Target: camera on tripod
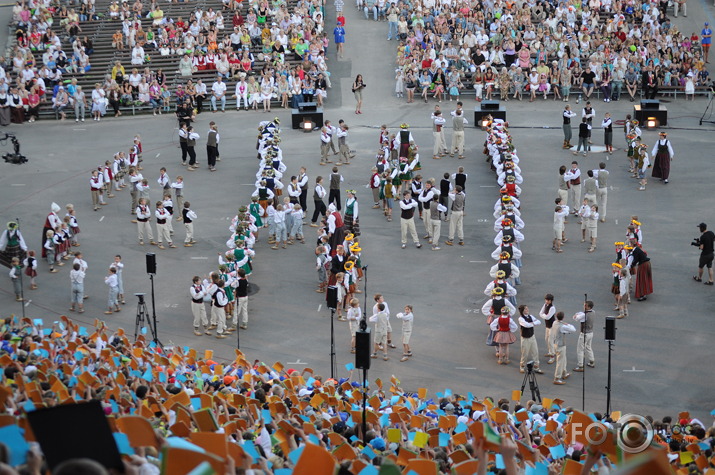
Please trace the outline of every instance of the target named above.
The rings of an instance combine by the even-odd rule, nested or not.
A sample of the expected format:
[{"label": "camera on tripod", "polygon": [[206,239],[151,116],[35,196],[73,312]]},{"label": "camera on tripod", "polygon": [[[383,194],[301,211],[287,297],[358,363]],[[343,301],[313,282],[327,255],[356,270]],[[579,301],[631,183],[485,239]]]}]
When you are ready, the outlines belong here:
[{"label": "camera on tripod", "polygon": [[0,139],[0,144],[5,145],[8,138],[11,140],[13,147],[13,153],[8,152],[2,155],[5,162],[16,164],[20,164],[28,162],[28,159],[24,155],[20,154],[20,144],[18,140],[14,134],[10,133],[5,133],[4,137]]},{"label": "camera on tripod", "polygon": [[694,240],[689,244],[692,246],[696,247],[700,247],[701,243],[700,238],[694,238]]}]

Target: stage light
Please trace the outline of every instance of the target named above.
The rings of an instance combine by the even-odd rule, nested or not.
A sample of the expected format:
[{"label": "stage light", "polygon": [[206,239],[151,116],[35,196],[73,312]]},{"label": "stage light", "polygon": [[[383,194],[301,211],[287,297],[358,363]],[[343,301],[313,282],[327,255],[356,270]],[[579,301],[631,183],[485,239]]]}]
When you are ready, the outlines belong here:
[{"label": "stage light", "polygon": [[483,119],[481,122],[482,129],[485,130],[489,127],[489,120],[487,119]]},{"label": "stage light", "polygon": [[646,123],[647,128],[651,129],[652,128],[656,128],[657,126],[657,121],[655,117],[648,117]]},{"label": "stage light", "polygon": [[310,133],[315,127],[315,123],[310,120],[310,119],[306,118],[305,117],[301,123],[301,128],[304,132],[305,133]]}]

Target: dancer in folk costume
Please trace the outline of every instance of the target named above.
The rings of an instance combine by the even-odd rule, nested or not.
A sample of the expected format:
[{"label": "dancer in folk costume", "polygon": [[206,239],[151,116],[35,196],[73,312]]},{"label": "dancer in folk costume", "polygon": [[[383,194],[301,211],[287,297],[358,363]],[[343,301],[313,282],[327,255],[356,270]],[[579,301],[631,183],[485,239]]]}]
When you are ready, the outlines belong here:
[{"label": "dancer in folk costume", "polygon": [[509,308],[502,307],[500,315],[492,320],[490,326],[490,330],[494,332],[493,340],[498,346],[498,364],[509,364],[509,345],[513,344],[516,340],[515,333],[518,327],[511,317]]},{"label": "dancer in folk costume", "polygon": [[645,251],[632,240],[630,244],[624,247],[629,252],[627,260],[627,265],[630,270],[631,275],[635,275],[635,298],[639,301],[647,300],[647,296],[653,293],[653,285],[650,260]]},{"label": "dancer in folk costume", "polygon": [[343,243],[345,235],[345,227],[343,219],[339,212],[338,212],[334,203],[331,203],[328,208],[327,224],[329,240],[329,244],[331,249],[331,256],[335,255],[337,247]]},{"label": "dancer in folk costume", "polygon": [[30,278],[30,289],[34,290],[38,288],[36,284],[38,262],[36,258],[36,254],[34,250],[27,251],[27,257],[22,261],[25,268],[25,275]]},{"label": "dancer in folk costume", "polygon": [[396,170],[398,173],[400,192],[407,191],[411,191],[411,185],[413,177],[413,166],[420,162],[416,161],[411,161],[410,156],[410,150],[408,147],[408,156],[404,157],[400,157],[398,166]]},{"label": "dancer in folk costume", "polygon": [[53,202],[51,205],[51,212],[47,215],[46,220],[44,224],[42,235],[42,244],[43,246],[42,257],[46,257],[46,250],[44,247],[48,229],[54,232],[55,228],[59,227],[62,222],[61,218],[57,214],[60,210],[60,206]]},{"label": "dancer in folk costume", "polygon": [[71,234],[71,245],[77,247],[81,246],[78,240],[78,235],[81,231],[76,217],[74,208],[73,204],[67,204],[66,207],[67,212],[64,219],[68,222]]},{"label": "dancer in folk costume", "polygon": [[0,263],[6,267],[11,268],[12,259],[16,257],[21,261],[25,259],[27,250],[27,246],[21,233],[17,222],[12,221],[7,223],[7,228],[0,236]]},{"label": "dancer in folk costume", "polygon": [[[260,216],[265,212],[259,203],[259,200],[257,196],[252,196],[251,200],[251,204],[249,206],[249,211],[256,221],[254,223],[258,229],[264,226],[263,221]],[[256,231],[256,237],[258,234]]]},{"label": "dancer in folk costume", "polygon": [[[359,281],[363,278],[363,269],[361,257],[361,252],[362,250],[357,240],[355,240],[352,245],[349,246],[350,253],[348,258],[354,258],[358,280]],[[362,293],[361,289],[356,289],[355,293]]]},{"label": "dancer in folk costume", "polygon": [[272,202],[274,195],[273,191],[269,188],[266,180],[259,180],[256,185],[256,189],[251,197],[256,197],[260,208],[262,209],[262,217],[267,217],[267,209],[270,200]]},{"label": "dancer in folk costume", "polygon": [[415,142],[409,129],[409,125],[405,123],[400,125],[400,130],[399,134],[395,137],[396,144],[400,144],[398,149],[397,147],[398,158],[407,157],[410,143]]},{"label": "dancer in folk costume", "polygon": [[636,165],[634,177],[639,178],[639,191],[643,191],[646,189],[647,181],[647,175],[646,173],[647,169],[651,167],[651,164],[647,149],[647,146],[644,142],[635,147],[634,158],[636,162]]},{"label": "dancer in folk costume", "polygon": [[635,170],[635,154],[637,145],[640,143],[642,131],[640,129],[638,120],[630,120],[626,119],[626,142],[628,146],[627,153],[630,163],[630,167],[629,171],[634,172]]},{"label": "dancer in folk costume", "polygon": [[655,143],[650,156],[655,156],[652,172],[652,178],[660,178],[665,184],[669,183],[669,177],[671,162],[674,158],[674,152],[671,143],[667,138],[667,132],[659,132],[660,139]]},{"label": "dancer in folk costume", "polygon": [[481,313],[487,317],[487,323],[490,327],[490,331],[487,338],[486,343],[489,346],[496,346],[496,357],[499,358],[500,354],[497,342],[494,341],[496,331],[491,329],[492,322],[496,321],[501,314],[502,316],[502,309],[507,309],[507,313],[513,316],[516,312],[516,308],[511,303],[504,299],[504,289],[500,287],[495,287],[492,291],[492,297],[482,306]]},{"label": "dancer in folk costume", "polygon": [[616,262],[611,263],[612,271],[611,269],[612,275],[611,293],[613,294],[615,301],[613,310],[620,310],[620,273],[623,267],[620,263]]},{"label": "dancer in folk costume", "polygon": [[409,144],[407,155],[408,161],[412,171],[418,171],[422,169],[420,160],[420,156],[418,152],[419,148],[412,139]]},{"label": "dancer in folk costume", "polygon": [[343,219],[346,231],[356,236],[360,236],[359,219],[359,209],[355,190],[346,190],[347,197],[346,199]]}]

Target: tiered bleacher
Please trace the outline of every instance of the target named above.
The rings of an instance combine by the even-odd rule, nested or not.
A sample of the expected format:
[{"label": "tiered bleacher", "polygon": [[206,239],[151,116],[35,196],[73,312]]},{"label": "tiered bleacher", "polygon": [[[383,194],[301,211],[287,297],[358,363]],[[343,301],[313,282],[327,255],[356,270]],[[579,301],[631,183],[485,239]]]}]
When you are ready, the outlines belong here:
[{"label": "tiered bleacher", "polygon": [[359,376],[350,363],[339,381],[323,378],[309,367],[298,371],[279,362],[265,364],[237,350],[230,360],[217,359],[210,349],[202,352],[186,347],[162,347],[146,339],[143,331],[134,339],[121,329],[111,329],[99,320],[86,327],[63,316],[57,321],[11,317],[0,320],[0,365],[3,369],[0,396],[0,469],[5,473],[109,473],[105,470],[128,465],[130,473],[317,474],[341,474],[387,474],[562,473],[589,473],[592,466],[600,473],[658,474],[706,472],[714,467],[713,444],[714,428],[684,412],[659,420],[643,419],[653,430],[631,430],[623,441],[611,430],[604,437],[588,436],[583,428],[599,422],[604,430],[620,418],[621,414],[582,413],[558,399],[527,400],[518,390],[502,400],[492,395],[458,394],[449,389],[404,388],[397,377],[369,382],[364,399]]},{"label": "tiered bleacher", "polygon": [[[302,101],[302,95],[326,97],[330,83],[325,54],[327,41],[322,33],[324,12],[321,7],[305,0],[278,1],[269,3],[249,2],[191,1],[162,4],[157,8],[139,0],[134,3],[100,0],[79,6],[64,1],[42,4],[19,4],[13,10],[13,19],[10,27],[16,39],[4,68],[5,83],[9,94],[8,106],[18,111],[12,116],[13,122],[48,117],[81,119],[93,109],[115,115],[153,111],[154,115],[174,109],[177,99],[187,95],[197,112],[209,102],[213,84],[220,73],[227,84],[226,98],[231,109],[236,105],[236,85],[242,77],[249,86],[246,96],[250,104],[287,107],[289,101]],[[86,113],[73,106],[77,102],[86,102]],[[17,86],[17,92],[11,95],[10,86]],[[84,95],[75,96],[80,85]]]}]

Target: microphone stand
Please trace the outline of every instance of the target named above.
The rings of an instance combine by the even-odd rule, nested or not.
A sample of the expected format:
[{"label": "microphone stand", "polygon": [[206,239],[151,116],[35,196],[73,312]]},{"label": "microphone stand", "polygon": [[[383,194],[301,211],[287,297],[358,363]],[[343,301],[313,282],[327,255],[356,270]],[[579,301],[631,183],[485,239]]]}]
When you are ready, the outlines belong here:
[{"label": "microphone stand", "polygon": [[[22,265],[23,263],[21,259],[20,263],[21,269],[19,274],[19,278],[21,287],[20,295],[22,300],[21,303],[22,316],[23,320],[26,317],[25,312],[25,307],[26,305],[24,297],[24,290],[23,273]],[[16,216],[17,229],[18,235],[20,232],[20,219]]]},{"label": "microphone stand", "polygon": [[336,310],[335,308],[330,308],[331,313],[330,322],[330,329],[331,341],[330,348],[331,370],[331,379],[335,379],[336,366],[337,366],[336,360],[336,356],[334,336],[334,317]]},{"label": "microphone stand", "polygon": [[[585,369],[587,365],[585,360],[586,344],[586,334],[584,331],[585,320],[586,316],[584,318],[584,322],[581,323],[581,335],[584,355],[583,356],[584,358],[582,370],[582,409],[585,413],[585,377],[586,371]],[[584,315],[586,308],[587,294],[585,292],[584,297]]]},{"label": "microphone stand", "polygon": [[[364,275],[364,286],[363,290],[364,296],[363,319],[366,315],[367,301],[367,291],[368,269],[368,265],[364,265],[362,268]],[[361,331],[362,329],[362,322],[361,324]]]}]

